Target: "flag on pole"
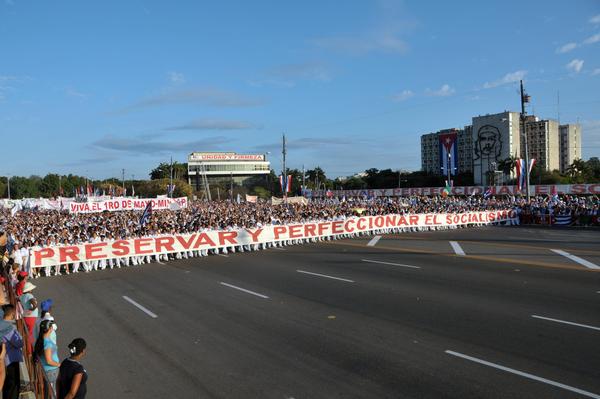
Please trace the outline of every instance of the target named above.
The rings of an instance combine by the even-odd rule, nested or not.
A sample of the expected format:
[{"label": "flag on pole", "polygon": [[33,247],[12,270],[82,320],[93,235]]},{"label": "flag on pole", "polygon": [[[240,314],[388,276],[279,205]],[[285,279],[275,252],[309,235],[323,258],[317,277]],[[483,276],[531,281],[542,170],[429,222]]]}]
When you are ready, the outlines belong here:
[{"label": "flag on pole", "polygon": [[455,175],[457,171],[458,159],[458,151],[456,143],[457,139],[457,134],[454,130],[453,132],[439,134],[440,164],[440,168],[443,175],[447,176],[449,171],[451,175]]},{"label": "flag on pole", "polygon": [[151,216],[152,216],[152,201],[149,201],[140,219],[139,223],[140,227],[144,227],[149,221]]},{"label": "flag on pole", "polygon": [[492,193],[492,191],[491,187],[488,187],[486,191],[485,191],[483,195],[484,199],[486,199],[490,197]]},{"label": "flag on pole", "polygon": [[282,193],[287,193],[291,192],[292,180],[292,175],[288,175],[286,180],[284,183],[284,179],[283,175],[279,175],[281,189]]},{"label": "flag on pole", "polygon": [[441,197],[446,197],[449,195],[450,195],[453,183],[452,179],[451,181],[445,180],[445,186],[441,194],[443,196]]},{"label": "flag on pole", "polygon": [[531,172],[535,164],[536,161],[533,157],[532,159],[530,159],[529,172],[531,175]]},{"label": "flag on pole", "polygon": [[132,197],[135,197],[135,191],[133,183],[131,187]]},{"label": "flag on pole", "polygon": [[516,166],[514,167],[516,168],[517,186],[518,191],[522,191],[525,186],[526,176],[525,163],[523,159],[519,158],[515,161]]},{"label": "flag on pole", "polygon": [[[526,164],[523,159],[519,158],[520,159],[516,159],[516,164],[515,169],[516,167],[517,183],[517,188],[519,191],[523,190],[526,186],[526,181],[527,173]],[[530,175],[536,160],[533,157],[529,162],[529,173]]]},{"label": "flag on pole", "polygon": [[167,187],[167,195],[172,195],[175,189],[176,185],[168,184]]}]

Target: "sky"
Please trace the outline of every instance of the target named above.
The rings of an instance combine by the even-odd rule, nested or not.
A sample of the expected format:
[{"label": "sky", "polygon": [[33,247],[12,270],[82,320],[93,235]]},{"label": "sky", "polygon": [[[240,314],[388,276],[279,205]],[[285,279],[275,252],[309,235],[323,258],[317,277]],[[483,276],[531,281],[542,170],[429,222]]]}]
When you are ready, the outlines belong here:
[{"label": "sky", "polygon": [[281,170],[281,135],[285,132],[288,142],[288,167],[309,169],[320,165],[329,177],[348,176],[369,168],[420,170],[420,134],[469,125],[473,116],[519,109],[518,81],[522,78],[533,101],[527,112],[566,123],[580,122],[583,127],[583,157],[600,156],[600,0],[551,1],[348,1],[151,1],[139,0],[117,1],[0,0],[0,133],[5,149],[0,161],[0,175],[79,174],[95,179],[119,177],[123,168],[127,178],[144,179],[159,162],[186,162],[189,152],[219,151],[266,154],[276,172]]}]

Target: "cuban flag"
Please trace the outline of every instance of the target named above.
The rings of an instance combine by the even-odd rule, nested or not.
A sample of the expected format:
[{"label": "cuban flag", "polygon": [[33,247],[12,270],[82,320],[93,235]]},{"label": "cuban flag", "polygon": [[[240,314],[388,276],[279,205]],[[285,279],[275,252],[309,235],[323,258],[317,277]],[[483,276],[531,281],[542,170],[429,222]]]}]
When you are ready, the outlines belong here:
[{"label": "cuban flag", "polygon": [[484,193],[483,196],[484,199],[488,199],[492,194],[492,190],[490,186]]},{"label": "cuban flag", "polygon": [[284,181],[283,175],[279,175],[280,185],[282,193],[287,193],[291,192],[292,180],[292,175],[288,175],[286,180]]},{"label": "cuban flag", "polygon": [[[457,147],[457,132],[452,132],[450,133],[443,133],[439,135],[440,161],[440,169],[443,175],[447,175],[449,170],[451,175],[457,175],[457,158],[458,154]],[[450,160],[448,155],[450,154]]]},{"label": "cuban flag", "polygon": [[[520,191],[526,187],[526,179],[527,175],[526,164],[523,159],[520,158],[515,161],[516,163],[517,189]],[[531,158],[529,164],[530,162],[529,169],[530,174],[535,163],[535,159]]]},{"label": "cuban flag", "polygon": [[140,219],[139,223],[140,227],[144,227],[148,222],[149,221],[151,216],[152,216],[152,201],[149,201]]},{"label": "cuban flag", "polygon": [[563,226],[567,226],[572,224],[572,218],[571,214],[559,214],[555,216],[555,220],[554,224],[556,225]]}]

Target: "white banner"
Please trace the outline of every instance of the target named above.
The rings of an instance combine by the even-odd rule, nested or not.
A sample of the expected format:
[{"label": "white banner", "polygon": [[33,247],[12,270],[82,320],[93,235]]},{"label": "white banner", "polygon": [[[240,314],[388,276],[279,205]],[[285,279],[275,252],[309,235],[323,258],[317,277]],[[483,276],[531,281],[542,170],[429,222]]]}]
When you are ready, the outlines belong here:
[{"label": "white banner", "polygon": [[188,202],[187,197],[173,198],[147,198],[143,199],[127,198],[121,197],[102,201],[88,202],[69,202],[69,213],[90,213],[108,211],[110,211],[144,210],[148,203],[152,201],[152,210],[171,209],[176,209],[187,208]]},{"label": "white banner", "polygon": [[332,236],[397,228],[453,226],[472,224],[489,224],[501,222],[518,223],[517,213],[512,210],[496,210],[498,211],[472,212],[453,214],[423,214],[352,217],[344,220],[285,225],[276,225],[252,229],[240,229],[229,231],[204,231],[191,234],[171,235],[92,243],[78,245],[49,247],[34,250],[32,267],[41,267],[85,261],[192,251],[292,240]]},{"label": "white banner", "polygon": [[[392,196],[435,195],[440,195],[445,187],[415,187],[413,188],[375,189],[361,190],[313,190],[311,194],[313,198],[316,197],[328,197],[328,191],[337,197],[388,197]],[[600,195],[600,184],[568,184],[564,185],[532,185],[530,191],[531,195],[543,195],[566,194],[583,195],[587,194]],[[451,189],[451,195],[470,195],[477,194],[482,195],[486,190],[490,189],[491,195],[525,195],[525,189],[519,191],[516,186],[456,186]]]}]

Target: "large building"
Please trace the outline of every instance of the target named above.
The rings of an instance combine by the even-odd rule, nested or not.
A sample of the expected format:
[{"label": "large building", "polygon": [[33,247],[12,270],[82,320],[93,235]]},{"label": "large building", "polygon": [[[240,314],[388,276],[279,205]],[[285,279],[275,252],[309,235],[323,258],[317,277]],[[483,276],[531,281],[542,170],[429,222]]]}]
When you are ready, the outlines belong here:
[{"label": "large building", "polygon": [[[559,129],[559,125],[557,121],[553,120],[541,120],[534,116],[527,116],[525,119],[525,130],[527,135],[528,145],[528,153],[530,159],[534,159],[538,168],[548,171],[559,170],[560,166],[560,161],[559,154],[560,150]],[[525,153],[524,140],[521,144],[521,150],[519,153],[524,156]]]},{"label": "large building", "polygon": [[437,174],[447,174],[444,164],[448,162],[443,155],[449,152],[444,150],[444,144],[443,140],[450,138],[451,141],[450,146],[455,146],[450,149],[451,156],[454,152],[457,158],[451,161],[451,174],[462,173],[472,171],[472,149],[471,126],[466,126],[464,130],[454,129],[446,129],[433,133],[426,134],[421,136],[421,148],[422,170],[428,173]]},{"label": "large building", "polygon": [[193,152],[188,157],[188,172],[189,184],[193,186],[196,190],[200,190],[203,186],[203,176],[206,176],[208,184],[219,184],[228,185],[233,183],[240,185],[250,178],[254,178],[258,176],[266,179],[270,172],[270,163],[266,160],[266,156],[262,154],[239,154],[232,152]]},{"label": "large building", "polygon": [[505,111],[505,112],[474,117],[472,119],[473,157],[473,175],[475,184],[489,184],[495,171],[499,169],[499,163],[503,160],[512,156],[519,156],[520,152],[520,113]]},{"label": "large building", "polygon": [[578,124],[559,125],[560,145],[560,172],[564,174],[575,159],[582,158],[581,147],[581,126]]},{"label": "large building", "polygon": [[[444,165],[448,164],[453,168],[451,173],[473,172],[474,182],[479,185],[502,182],[496,176],[505,177],[500,171],[502,162],[510,157],[525,158],[525,146],[521,134],[522,123],[519,112],[506,111],[502,113],[472,117],[472,125],[465,126],[463,130],[449,129],[427,134],[421,136],[421,150],[422,170],[429,173],[447,175]],[[534,116],[525,116],[524,129],[527,133],[529,158],[536,159],[536,167],[547,171],[558,170],[563,174],[575,158],[581,158],[581,128],[580,124],[560,125],[556,120],[541,120]],[[452,137],[456,133],[456,152],[451,152],[455,148],[445,147],[444,142],[448,142],[448,136]],[[450,163],[451,156],[457,157]],[[514,171],[509,176],[514,178]]]}]

